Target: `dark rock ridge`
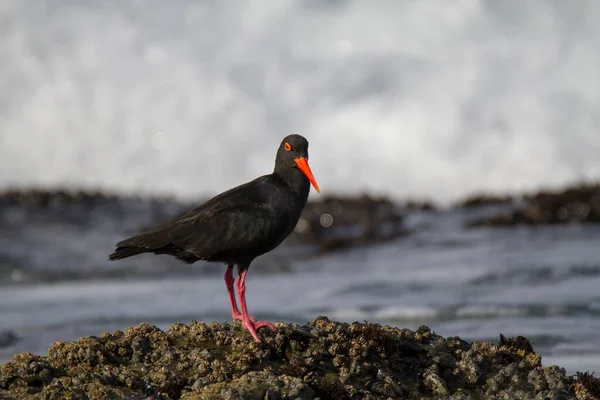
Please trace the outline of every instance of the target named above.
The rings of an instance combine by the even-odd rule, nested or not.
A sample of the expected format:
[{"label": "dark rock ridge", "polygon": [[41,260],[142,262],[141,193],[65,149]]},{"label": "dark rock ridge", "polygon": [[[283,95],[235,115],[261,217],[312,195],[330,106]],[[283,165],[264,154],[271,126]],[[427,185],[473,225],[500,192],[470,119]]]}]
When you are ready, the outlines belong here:
[{"label": "dark rock ridge", "polygon": [[406,200],[403,205],[404,209],[414,211],[436,211],[438,208],[434,202],[427,200]]},{"label": "dark rock ridge", "polygon": [[469,196],[459,201],[454,204],[454,208],[470,208],[510,203],[514,201],[514,197],[509,195],[498,195],[482,193]]},{"label": "dark rock ridge", "polygon": [[476,219],[467,223],[469,227],[530,225],[600,223],[600,183],[573,185],[562,190],[550,191],[541,191],[535,194],[523,196],[524,205],[519,208]]},{"label": "dark rock ridge", "polygon": [[[21,206],[32,209],[47,209],[71,204],[75,204],[90,207],[94,207],[118,203],[122,197],[113,193],[104,192],[99,190],[88,191],[84,190],[50,189],[52,190],[38,188],[24,189],[20,189],[13,188],[4,191],[0,193],[0,206]],[[163,202],[167,202],[172,201],[169,197],[153,199],[152,201]],[[135,199],[142,200],[142,197],[133,197],[129,199]]]},{"label": "dark rock ridge", "polygon": [[255,342],[239,325],[192,322],[188,325],[176,324],[164,332],[146,323],[121,331],[83,338],[73,342],[54,342],[45,357],[22,352],[1,367],[0,399],[315,399],[547,399],[598,399],[599,381],[587,372],[570,378],[561,367],[541,365],[541,356],[535,353],[527,338],[501,338],[498,345],[486,342],[468,343],[457,337],[443,338],[424,326],[415,331],[367,323],[339,323],[320,317],[303,326],[277,323],[277,332],[261,330],[262,343]]}]

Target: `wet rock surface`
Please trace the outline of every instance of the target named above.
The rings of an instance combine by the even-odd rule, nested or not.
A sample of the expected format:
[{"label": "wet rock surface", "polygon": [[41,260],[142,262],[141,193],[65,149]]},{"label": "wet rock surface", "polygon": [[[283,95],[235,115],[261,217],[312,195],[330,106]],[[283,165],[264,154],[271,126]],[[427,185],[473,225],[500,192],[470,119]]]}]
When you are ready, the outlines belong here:
[{"label": "wet rock surface", "polygon": [[600,223],[600,184],[583,184],[572,186],[562,190],[554,191],[541,191],[533,195],[523,196],[523,206],[515,209],[476,219],[469,222],[467,226],[471,227],[490,226],[499,226],[563,224]]},{"label": "wet rock surface", "polygon": [[442,338],[424,326],[415,331],[365,323],[339,323],[320,316],[305,326],[277,323],[277,333],[261,329],[262,343],[257,343],[238,325],[210,323],[175,324],[166,332],[144,322],[136,327],[70,342],[55,342],[44,357],[22,352],[1,367],[0,399],[301,399],[524,399],[598,399],[599,381],[588,373],[569,378],[561,367],[541,365],[541,356],[535,353],[527,338],[501,338],[498,345],[486,342],[468,343],[457,337]]}]

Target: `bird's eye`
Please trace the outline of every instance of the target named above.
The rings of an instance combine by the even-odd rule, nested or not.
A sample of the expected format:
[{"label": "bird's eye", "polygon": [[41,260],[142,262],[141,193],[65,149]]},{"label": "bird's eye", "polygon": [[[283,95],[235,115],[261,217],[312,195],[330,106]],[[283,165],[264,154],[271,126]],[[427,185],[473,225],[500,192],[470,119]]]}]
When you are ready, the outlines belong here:
[{"label": "bird's eye", "polygon": [[287,151],[291,151],[292,148],[290,144],[286,142],[284,145],[284,149]]}]

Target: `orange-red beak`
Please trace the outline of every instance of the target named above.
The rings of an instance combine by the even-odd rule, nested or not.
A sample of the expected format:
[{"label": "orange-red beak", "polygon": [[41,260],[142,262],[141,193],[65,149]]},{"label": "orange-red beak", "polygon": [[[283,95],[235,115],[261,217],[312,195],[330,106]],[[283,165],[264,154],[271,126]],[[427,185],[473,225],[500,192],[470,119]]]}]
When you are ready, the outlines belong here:
[{"label": "orange-red beak", "polygon": [[299,157],[301,158],[294,158],[294,160],[297,164],[300,170],[304,173],[315,189],[316,191],[320,193],[320,190],[318,185],[312,173],[307,160],[303,157]]}]

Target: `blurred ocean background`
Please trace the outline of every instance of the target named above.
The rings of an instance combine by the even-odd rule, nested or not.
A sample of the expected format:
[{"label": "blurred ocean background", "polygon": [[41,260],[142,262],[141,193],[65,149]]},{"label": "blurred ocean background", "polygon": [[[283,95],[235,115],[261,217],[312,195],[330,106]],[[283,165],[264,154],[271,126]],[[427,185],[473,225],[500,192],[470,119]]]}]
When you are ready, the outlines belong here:
[{"label": "blurred ocean background", "polygon": [[[145,1],[2,0],[0,10],[0,190],[27,188],[103,190],[123,197],[95,207],[71,205],[35,209],[7,204],[0,206],[0,364],[19,351],[44,353],[53,340],[70,340],[148,322],[166,328],[175,322],[231,320],[221,265],[184,266],[166,257],[144,256],[114,264],[106,260],[115,243],[131,233],[190,204],[271,171],[278,143],[287,133],[302,133],[310,142],[310,164],[323,193],[310,193],[313,202],[325,195],[386,195],[395,200],[430,199],[443,207],[437,212],[409,211],[404,222],[415,232],[391,242],[320,255],[290,243],[255,261],[248,276],[249,311],[258,318],[302,323],[321,314],[348,322],[366,320],[413,328],[425,323],[441,335],[496,341],[499,334],[528,336],[546,364],[556,363],[570,371],[600,371],[600,227],[591,225],[464,229],[469,212],[448,207],[457,199],[476,192],[518,193],[600,178],[600,1],[441,0],[399,1],[306,1],[220,2],[187,0]],[[129,196],[173,196],[171,201],[132,200]]]}]

